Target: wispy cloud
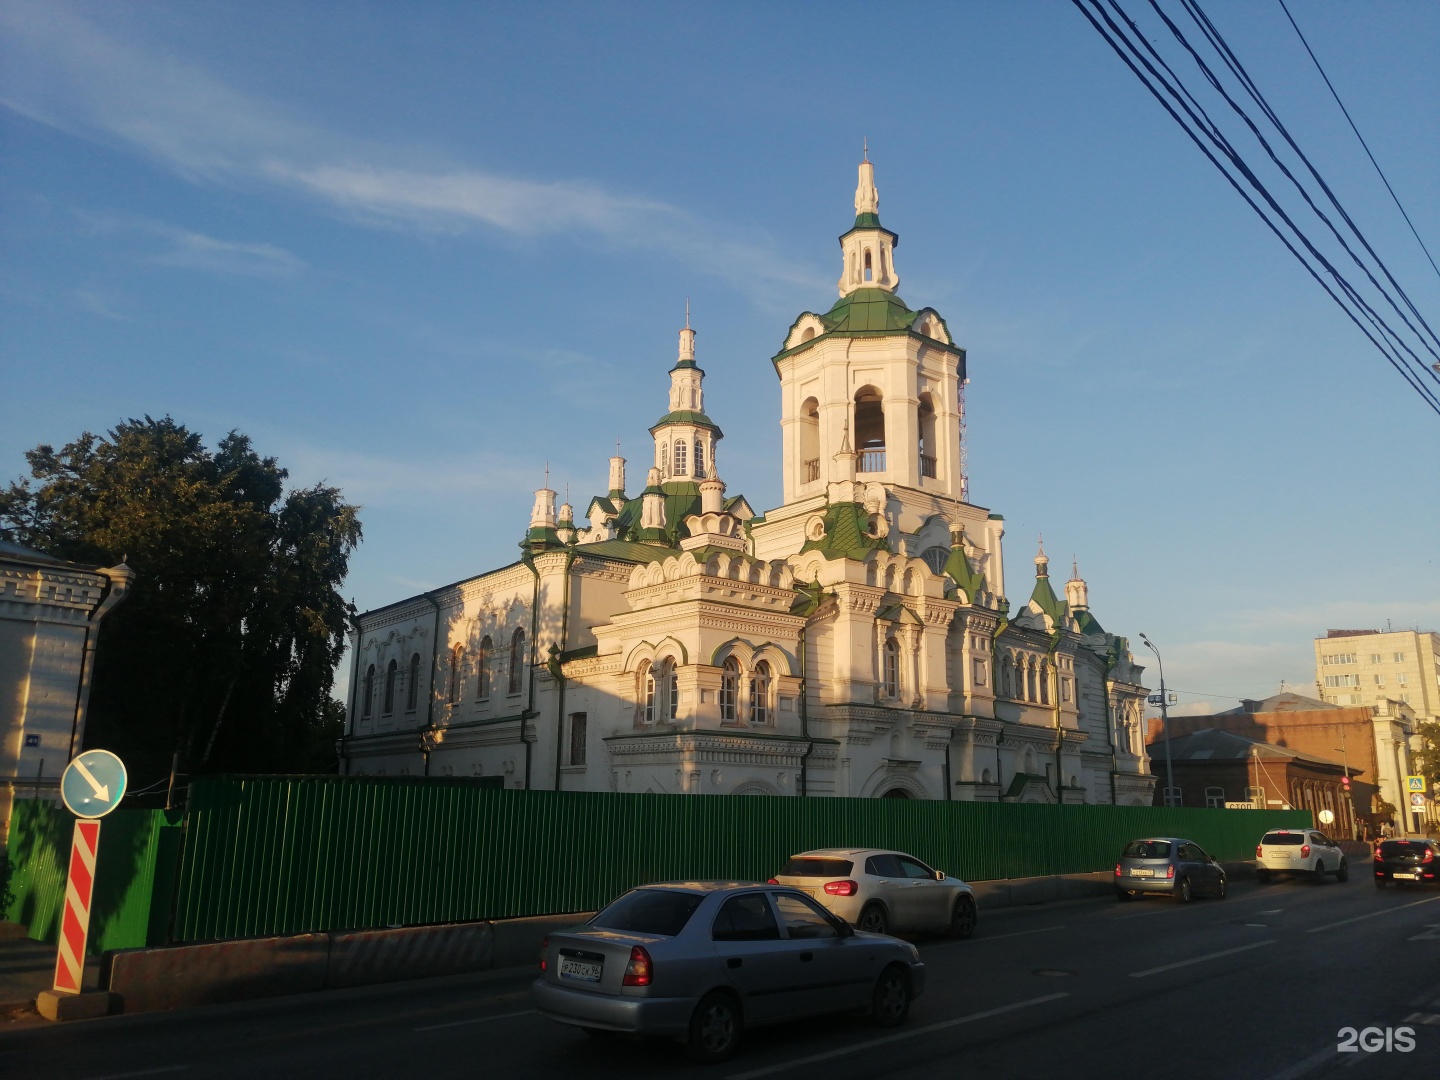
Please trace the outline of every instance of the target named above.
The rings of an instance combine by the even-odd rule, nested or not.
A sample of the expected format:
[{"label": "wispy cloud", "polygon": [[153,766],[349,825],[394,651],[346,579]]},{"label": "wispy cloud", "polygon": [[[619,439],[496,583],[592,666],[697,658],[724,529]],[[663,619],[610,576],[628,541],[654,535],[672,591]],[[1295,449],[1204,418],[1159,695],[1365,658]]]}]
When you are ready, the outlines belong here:
[{"label": "wispy cloud", "polygon": [[252,243],[225,241],[196,232],[181,230],[167,230],[163,233],[173,243],[169,250],[154,257],[152,261],[158,264],[222,273],[261,276],[287,276],[303,268],[304,262],[291,253],[269,243]]},{"label": "wispy cloud", "polygon": [[[584,181],[509,177],[450,161],[419,169],[411,163],[436,157],[414,147],[388,147],[326,131],[292,117],[283,107],[236,90],[193,65],[114,36],[94,22],[55,4],[16,2],[0,7],[0,27],[8,41],[0,87],[0,104],[34,120],[82,137],[135,150],[193,181],[251,188],[262,186],[303,194],[360,223],[454,232],[486,227],[524,238],[566,232],[600,237],[613,244],[662,250],[697,270],[724,279],[757,299],[767,298],[777,286],[815,288],[824,276],[783,258],[762,233],[737,234],[662,200],[612,192]],[[223,257],[267,260],[268,253],[228,250]],[[192,259],[217,258],[217,251],[196,249]]]}]

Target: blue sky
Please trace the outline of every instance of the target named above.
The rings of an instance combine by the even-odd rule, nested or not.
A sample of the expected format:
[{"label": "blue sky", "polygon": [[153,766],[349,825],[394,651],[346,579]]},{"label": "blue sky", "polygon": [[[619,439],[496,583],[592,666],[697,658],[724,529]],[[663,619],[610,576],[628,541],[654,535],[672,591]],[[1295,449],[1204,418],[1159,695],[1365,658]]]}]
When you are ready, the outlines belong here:
[{"label": "blue sky", "polygon": [[[725,481],[761,509],[780,501],[778,387],[769,361],[797,313],[831,306],[862,137],[868,137],[906,301],[938,308],[969,355],[969,459],[973,500],[1006,516],[1010,596],[1023,600],[1037,534],[1058,565],[1076,556],[1102,623],[1133,638],[1143,629],[1164,650],[1167,679],[1193,709],[1314,683],[1311,639],[1329,627],[1440,626],[1440,423],[1254,217],[1068,2],[893,4],[5,3],[0,10],[0,476],[20,475],[24,450],[143,414],[170,414],[213,440],[238,427],[306,484],[328,478],[362,506],[366,536],[345,591],[364,609],[513,560],[544,473],[581,508],[603,485],[616,438],[632,462],[646,460],[689,297]],[[1430,3],[1292,1],[1291,9],[1432,252],[1440,252],[1440,7]],[[1209,3],[1207,10],[1433,326],[1440,320],[1440,285],[1275,2]]]}]

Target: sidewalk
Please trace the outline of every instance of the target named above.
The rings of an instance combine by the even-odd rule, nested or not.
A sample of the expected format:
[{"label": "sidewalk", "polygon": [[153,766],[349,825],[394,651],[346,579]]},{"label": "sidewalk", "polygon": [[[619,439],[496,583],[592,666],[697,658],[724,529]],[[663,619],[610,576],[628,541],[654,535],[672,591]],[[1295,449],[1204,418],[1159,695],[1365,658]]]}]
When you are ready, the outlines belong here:
[{"label": "sidewalk", "polygon": [[[36,996],[53,985],[57,947],[21,937],[0,939],[0,1023],[7,1021],[14,1012],[32,1010]],[[86,965],[84,981],[86,989],[98,989],[100,958],[91,958]]]}]

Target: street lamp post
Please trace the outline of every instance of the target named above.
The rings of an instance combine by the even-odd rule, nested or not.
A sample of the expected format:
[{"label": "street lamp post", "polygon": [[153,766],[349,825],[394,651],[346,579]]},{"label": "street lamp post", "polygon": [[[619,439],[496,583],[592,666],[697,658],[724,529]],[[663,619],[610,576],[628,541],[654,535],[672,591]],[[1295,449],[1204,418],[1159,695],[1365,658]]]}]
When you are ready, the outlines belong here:
[{"label": "street lamp post", "polygon": [[1173,766],[1168,726],[1168,698],[1165,687],[1161,654],[1147,636],[1141,633],[1139,638],[1156,655],[1160,676],[1160,705],[1162,716],[1162,731],[1164,738],[1166,757],[1166,789],[1164,795],[1164,805],[1170,806],[1171,793],[1174,789],[1173,780]]}]

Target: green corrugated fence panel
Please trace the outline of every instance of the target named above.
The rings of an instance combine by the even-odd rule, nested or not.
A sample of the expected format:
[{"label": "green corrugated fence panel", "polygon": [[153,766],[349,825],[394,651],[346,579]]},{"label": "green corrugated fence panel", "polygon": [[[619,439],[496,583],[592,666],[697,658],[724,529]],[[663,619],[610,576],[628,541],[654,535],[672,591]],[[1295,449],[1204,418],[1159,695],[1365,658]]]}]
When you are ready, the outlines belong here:
[{"label": "green corrugated fence panel", "polygon": [[[105,950],[162,943],[166,938],[178,845],[180,814],[155,810],[117,810],[102,820],[93,891],[87,951],[94,956]],[[70,847],[75,819],[67,810],[43,800],[18,800],[14,805],[7,855],[13,868],[10,890],[14,899],[4,918],[27,925],[30,938],[46,942],[56,942],[63,905]]]},{"label": "green corrugated fence panel", "polygon": [[1245,859],[1265,828],[1310,824],[1309,812],[968,803],[827,798],[787,799],[500,790],[457,779],[419,779],[254,777],[197,780],[192,784],[174,922],[176,941],[549,914],[596,908],[630,886],[648,881],[686,879],[765,880],[794,852],[833,845],[900,848],[969,881],[1108,870],[1125,840],[1147,835],[1180,835],[1194,840],[1221,859]]}]

